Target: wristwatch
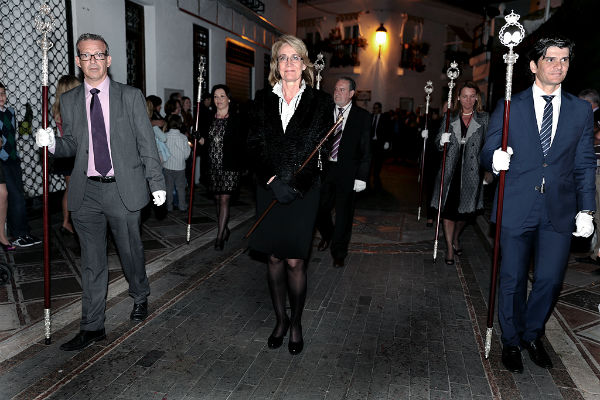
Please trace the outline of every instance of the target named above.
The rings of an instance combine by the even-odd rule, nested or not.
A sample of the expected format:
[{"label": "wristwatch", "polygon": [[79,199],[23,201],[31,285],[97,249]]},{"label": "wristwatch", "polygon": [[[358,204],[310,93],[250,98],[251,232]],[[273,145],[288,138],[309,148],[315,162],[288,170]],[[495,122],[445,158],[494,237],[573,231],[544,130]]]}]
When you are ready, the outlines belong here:
[{"label": "wristwatch", "polygon": [[584,213],[590,215],[590,216],[594,217],[595,213],[595,211],[586,210],[582,210],[581,213]]}]

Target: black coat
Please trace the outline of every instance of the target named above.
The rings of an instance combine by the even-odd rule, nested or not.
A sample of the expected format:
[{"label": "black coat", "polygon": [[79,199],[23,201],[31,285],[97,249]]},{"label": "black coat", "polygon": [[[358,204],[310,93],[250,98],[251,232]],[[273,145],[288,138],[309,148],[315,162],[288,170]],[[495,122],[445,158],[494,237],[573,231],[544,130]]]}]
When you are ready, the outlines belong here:
[{"label": "black coat", "polygon": [[[231,112],[227,119],[227,123],[223,141],[223,169],[230,171],[242,171],[247,167],[246,156],[246,141],[248,129],[247,128],[247,118],[241,113]],[[208,168],[210,168],[210,163],[208,155],[208,150],[210,147],[211,138],[209,134],[212,124],[215,119],[214,114],[211,114],[207,129],[201,133],[201,137],[205,140],[202,151],[202,160],[206,161]],[[203,168],[204,171],[208,172],[207,168]]]},{"label": "black coat", "polygon": [[[332,119],[334,104],[331,97],[327,94],[307,86],[302,94],[301,99],[284,133],[279,111],[279,97],[269,88],[258,91],[251,108],[250,117],[250,131],[248,137],[248,154],[251,160],[250,165],[257,175],[258,183],[265,187],[268,180],[275,175],[302,193],[306,193],[315,183],[319,182],[319,175],[320,171],[317,165],[318,156],[315,156],[299,174],[294,174],[317,145],[333,124]],[[321,151],[322,160],[325,160],[330,148],[330,140]]]}]

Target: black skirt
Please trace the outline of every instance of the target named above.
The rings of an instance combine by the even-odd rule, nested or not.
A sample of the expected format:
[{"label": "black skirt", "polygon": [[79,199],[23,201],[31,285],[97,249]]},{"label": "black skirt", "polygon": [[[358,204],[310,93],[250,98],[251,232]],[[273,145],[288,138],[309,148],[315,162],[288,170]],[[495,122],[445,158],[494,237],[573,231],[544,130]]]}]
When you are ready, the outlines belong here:
[{"label": "black skirt", "polygon": [[[320,191],[318,185],[314,185],[303,197],[295,200],[291,203],[285,205],[278,203],[274,206],[250,237],[249,244],[250,248],[256,251],[282,259],[308,259],[312,245],[312,241],[319,202]],[[257,185],[257,216],[261,215],[273,199],[272,191]]]}]

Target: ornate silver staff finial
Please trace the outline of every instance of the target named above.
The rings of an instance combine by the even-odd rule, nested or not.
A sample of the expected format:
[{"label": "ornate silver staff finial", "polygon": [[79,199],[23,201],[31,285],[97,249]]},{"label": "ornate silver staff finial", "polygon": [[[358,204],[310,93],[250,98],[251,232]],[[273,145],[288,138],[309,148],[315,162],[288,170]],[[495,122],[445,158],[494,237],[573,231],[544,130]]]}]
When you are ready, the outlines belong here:
[{"label": "ornate silver staff finial", "polygon": [[197,100],[198,104],[201,101],[202,91],[203,74],[204,70],[204,61],[202,58],[199,63],[198,70],[199,70],[198,83],[198,91]]},{"label": "ornate silver staff finial", "polygon": [[449,89],[448,96],[448,110],[452,109],[451,108],[452,94],[452,89],[453,89],[455,85],[454,80],[457,79],[460,74],[460,70],[458,68],[458,64],[454,61],[452,62],[451,62],[450,66],[447,71],[447,75],[450,80],[448,84]]},{"label": "ornate silver staff finial", "polygon": [[314,64],[314,68],[317,72],[316,83],[316,89],[319,90],[320,88],[320,81],[322,80],[321,73],[325,66],[325,63],[323,58],[323,54],[321,52],[317,55],[317,59]]},{"label": "ornate silver staff finial", "polygon": [[51,8],[47,3],[43,2],[40,7],[39,11],[35,16],[34,21],[36,30],[41,33],[42,37],[37,42],[42,50],[42,86],[48,86],[48,61],[47,52],[53,47],[53,43],[48,38],[48,34],[53,31],[56,25],[56,21],[51,15]]},{"label": "ornate silver staff finial", "polygon": [[521,42],[525,36],[525,31],[522,25],[518,22],[520,15],[516,14],[511,9],[511,13],[505,17],[506,23],[501,29],[499,33],[499,38],[501,43],[509,48],[509,53],[503,55],[504,60],[507,65],[506,78],[506,87],[505,100],[511,101],[512,85],[513,65],[515,64],[518,58],[518,54],[514,53],[513,48]]},{"label": "ornate silver staff finial", "polygon": [[426,82],[426,87],[425,85],[424,90],[426,94],[426,109],[425,114],[427,115],[428,113],[430,101],[430,96],[433,91],[433,84],[430,80]]}]

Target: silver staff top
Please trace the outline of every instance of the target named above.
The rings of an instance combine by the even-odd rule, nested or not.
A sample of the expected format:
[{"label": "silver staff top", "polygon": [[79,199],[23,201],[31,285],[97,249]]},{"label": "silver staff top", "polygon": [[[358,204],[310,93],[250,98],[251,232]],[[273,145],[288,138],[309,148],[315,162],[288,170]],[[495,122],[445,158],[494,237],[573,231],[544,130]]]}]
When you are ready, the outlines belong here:
[{"label": "silver staff top", "polygon": [[37,42],[42,50],[42,86],[48,86],[48,61],[47,52],[53,47],[53,43],[48,38],[48,34],[53,31],[56,25],[56,21],[51,14],[51,8],[47,3],[43,2],[40,7],[39,12],[35,14],[34,20],[35,28],[42,36]]},{"label": "silver staff top", "polygon": [[448,96],[448,109],[452,108],[451,107],[452,94],[452,90],[455,85],[454,80],[457,79],[460,74],[460,70],[458,69],[458,65],[455,60],[451,62],[450,66],[447,71],[447,75],[450,80],[448,84],[449,89]]},{"label": "silver staff top", "polygon": [[433,91],[433,84],[431,80],[430,80],[426,82],[426,87],[425,85],[424,90],[426,94],[426,109],[425,114],[428,114],[428,112],[430,101],[430,96]]},{"label": "silver staff top", "polygon": [[520,15],[516,14],[511,9],[511,13],[505,17],[506,23],[501,29],[499,33],[499,39],[501,43],[511,49],[519,44],[523,39],[525,35],[525,31],[522,25],[518,22]]},{"label": "silver staff top", "polygon": [[320,81],[322,80],[321,73],[325,66],[325,63],[323,58],[323,54],[321,52],[317,55],[317,59],[314,63],[314,68],[317,72],[316,83],[316,90],[320,89]]},{"label": "silver staff top", "polygon": [[204,61],[202,58],[199,63],[198,70],[199,70],[198,83],[198,89],[197,100],[198,104],[201,100],[202,92],[202,87],[204,68]]}]

